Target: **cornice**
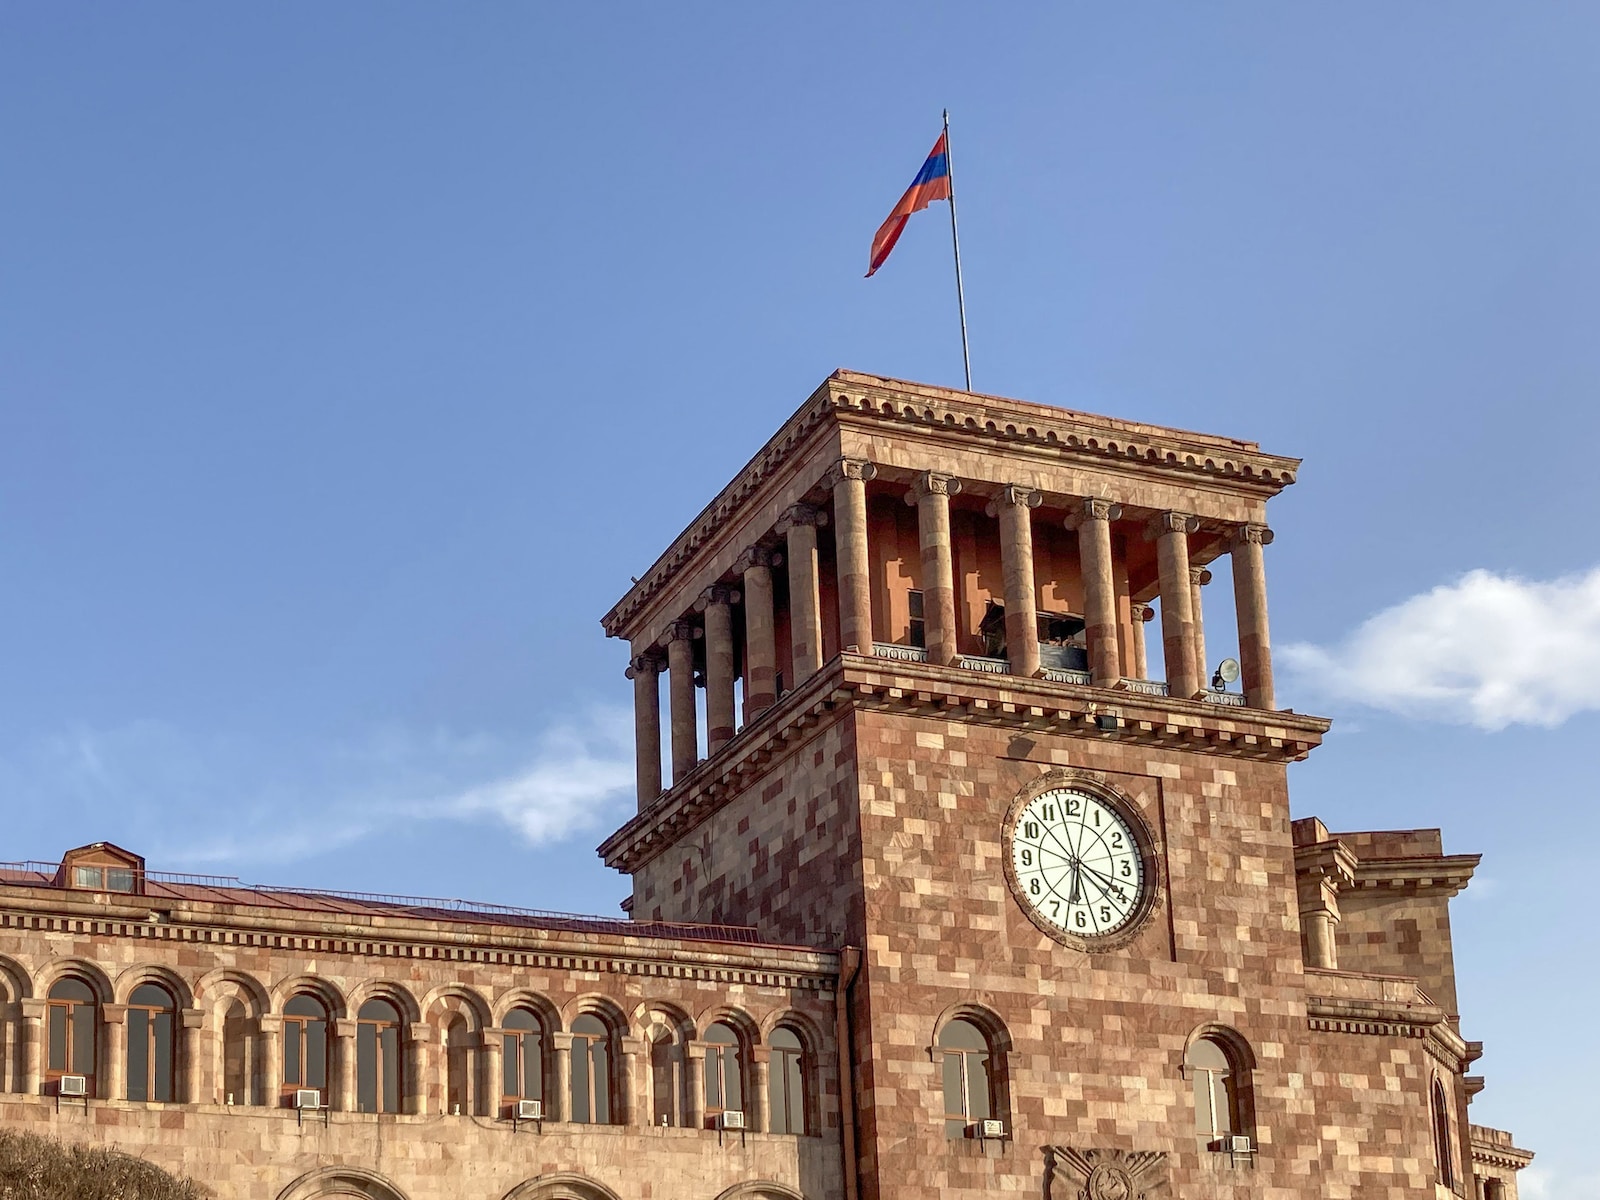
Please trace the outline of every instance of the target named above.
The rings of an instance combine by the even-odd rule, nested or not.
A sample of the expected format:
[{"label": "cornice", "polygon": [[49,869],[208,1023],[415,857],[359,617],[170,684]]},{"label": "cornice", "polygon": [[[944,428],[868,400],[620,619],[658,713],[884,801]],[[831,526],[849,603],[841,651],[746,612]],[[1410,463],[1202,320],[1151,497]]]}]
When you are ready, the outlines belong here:
[{"label": "cornice", "polygon": [[796,453],[808,448],[820,427],[845,425],[880,430],[888,428],[969,439],[991,447],[1014,446],[1063,460],[1112,464],[1149,473],[1222,481],[1232,488],[1265,499],[1294,482],[1301,460],[1262,453],[1255,443],[1112,418],[1020,400],[943,389],[905,381],[840,370],[829,376],[686,528],[600,622],[608,636],[632,637],[632,619],[666,586],[712,536],[733,521]]},{"label": "cornice", "polygon": [[1475,1163],[1507,1170],[1520,1170],[1531,1163],[1535,1153],[1514,1146],[1509,1132],[1473,1124],[1469,1128],[1469,1144],[1472,1158]]},{"label": "cornice", "polygon": [[1406,858],[1374,858],[1358,857],[1354,886],[1358,889],[1402,889],[1413,893],[1452,897],[1466,887],[1481,859],[1481,854]]},{"label": "cornice", "polygon": [[444,961],[541,969],[587,971],[753,985],[830,990],[838,973],[837,955],[829,951],[762,945],[741,945],[535,929],[517,930],[445,923],[431,931],[420,921],[387,921],[379,929],[323,912],[296,918],[239,905],[187,905],[163,899],[163,921],[150,922],[142,905],[138,915],[76,910],[77,904],[35,894],[45,889],[0,886],[0,936],[21,933],[280,950],[300,954],[328,954],[362,958]]},{"label": "cornice", "polygon": [[603,842],[597,850],[608,866],[632,874],[667,849],[770,770],[773,762],[793,750],[804,730],[833,721],[853,709],[931,716],[971,724],[1203,752],[1228,757],[1284,762],[1306,758],[1330,726],[1328,720],[1293,713],[1217,706],[1208,703],[886,659],[846,653],[835,658],[745,729],[731,742]]}]

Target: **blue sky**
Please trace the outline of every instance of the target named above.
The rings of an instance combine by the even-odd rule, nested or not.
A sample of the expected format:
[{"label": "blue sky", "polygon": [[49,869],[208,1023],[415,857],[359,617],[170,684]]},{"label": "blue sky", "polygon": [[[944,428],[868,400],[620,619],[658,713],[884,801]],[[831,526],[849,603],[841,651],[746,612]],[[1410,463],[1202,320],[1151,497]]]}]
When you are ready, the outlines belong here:
[{"label": "blue sky", "polygon": [[[977,388],[1247,438],[1307,460],[1299,483],[1274,504],[1269,570],[1283,702],[1338,719],[1327,745],[1291,775],[1295,808],[1336,828],[1443,826],[1449,851],[1485,853],[1479,878],[1454,906],[1466,1035],[1489,1043],[1474,1120],[1510,1127],[1539,1154],[1525,1196],[1600,1197],[1588,1120],[1600,1046],[1551,1013],[1585,1012],[1600,980],[1588,883],[1599,826],[1590,761],[1600,706],[1600,500],[1593,461],[1600,380],[1600,9],[1588,5],[710,6],[19,4],[7,1],[0,26],[0,785],[10,819],[3,858],[42,857],[100,837],[135,847],[159,867],[610,913],[626,888],[589,851],[628,804],[625,649],[602,638],[597,617],[822,377],[838,366],[957,385],[960,365],[944,212],[916,216],[884,271],[864,282],[869,241],[951,111]],[[1228,647],[1225,589],[1208,609],[1213,659]]]}]

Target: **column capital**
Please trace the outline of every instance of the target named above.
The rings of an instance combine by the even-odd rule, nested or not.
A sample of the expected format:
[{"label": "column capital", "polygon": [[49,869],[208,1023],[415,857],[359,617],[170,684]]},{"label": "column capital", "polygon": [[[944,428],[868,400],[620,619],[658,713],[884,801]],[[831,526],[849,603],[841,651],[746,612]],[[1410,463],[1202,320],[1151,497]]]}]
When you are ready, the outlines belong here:
[{"label": "column capital", "polygon": [[670,644],[675,641],[691,641],[697,636],[699,631],[691,621],[681,619],[668,623],[663,632],[662,641]]},{"label": "column capital", "polygon": [[1191,566],[1189,574],[1191,584],[1197,586],[1203,586],[1212,582],[1213,576],[1209,569],[1199,566]]},{"label": "column capital", "polygon": [[998,495],[990,501],[986,508],[987,516],[997,516],[1002,507],[1020,507],[1028,509],[1038,508],[1044,498],[1041,491],[1016,484],[1008,484],[1003,486]]},{"label": "column capital", "polygon": [[1273,541],[1275,536],[1273,531],[1264,525],[1254,524],[1245,524],[1235,528],[1229,540],[1231,546],[1239,544],[1253,544],[1263,546],[1270,545]]},{"label": "column capital", "polygon": [[334,1027],[335,1037],[342,1039],[355,1039],[358,1033],[358,1021],[354,1019],[338,1018],[329,1023]]},{"label": "column capital", "polygon": [[932,495],[954,496],[962,492],[962,481],[954,476],[926,470],[918,476],[906,496],[907,504],[914,505],[927,496]]},{"label": "column capital", "polygon": [[697,599],[695,607],[699,611],[703,611],[708,607],[715,604],[728,605],[738,602],[741,598],[741,593],[732,584],[716,584],[704,590]]},{"label": "column capital", "polygon": [[810,503],[802,502],[793,505],[783,513],[777,524],[777,532],[781,535],[786,535],[791,528],[799,526],[825,526],[828,522],[828,515],[825,509]]},{"label": "column capital", "polygon": [[100,1013],[102,1021],[107,1024],[122,1024],[126,1022],[129,1006],[124,1004],[108,1004],[100,1005]]},{"label": "column capital", "polygon": [[1131,602],[1130,607],[1130,614],[1133,621],[1137,623],[1148,623],[1154,618],[1154,607],[1147,603]]},{"label": "column capital", "polygon": [[660,652],[653,649],[642,654],[631,657],[628,666],[625,671],[625,677],[631,680],[646,674],[659,675],[665,664]]},{"label": "column capital", "polygon": [[1088,521],[1112,521],[1120,519],[1123,514],[1122,505],[1108,499],[1095,497],[1084,497],[1079,500],[1078,508],[1066,518],[1065,525],[1069,530],[1075,530]]},{"label": "column capital", "polygon": [[831,466],[823,478],[823,486],[831,489],[844,480],[854,480],[864,482],[873,480],[878,475],[877,466],[869,460],[849,457],[843,457]]},{"label": "column capital", "polygon": [[775,549],[757,544],[746,548],[734,561],[732,569],[741,575],[752,568],[759,567],[773,568],[782,565],[782,555]]},{"label": "column capital", "polygon": [[1186,534],[1196,532],[1199,527],[1199,519],[1195,515],[1174,511],[1159,513],[1147,525],[1145,531],[1145,540],[1154,541],[1169,533],[1181,533]]}]

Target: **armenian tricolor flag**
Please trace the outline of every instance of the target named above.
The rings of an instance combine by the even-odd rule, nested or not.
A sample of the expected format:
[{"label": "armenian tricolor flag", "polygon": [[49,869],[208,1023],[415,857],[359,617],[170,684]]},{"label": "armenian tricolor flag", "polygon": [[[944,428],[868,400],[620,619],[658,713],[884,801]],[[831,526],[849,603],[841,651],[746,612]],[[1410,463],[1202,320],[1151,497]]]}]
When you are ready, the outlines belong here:
[{"label": "armenian tricolor flag", "polygon": [[950,199],[952,195],[947,131],[941,134],[913,182],[875,235],[871,249],[869,277],[884,263],[899,239],[910,215],[925,208],[934,200]]}]

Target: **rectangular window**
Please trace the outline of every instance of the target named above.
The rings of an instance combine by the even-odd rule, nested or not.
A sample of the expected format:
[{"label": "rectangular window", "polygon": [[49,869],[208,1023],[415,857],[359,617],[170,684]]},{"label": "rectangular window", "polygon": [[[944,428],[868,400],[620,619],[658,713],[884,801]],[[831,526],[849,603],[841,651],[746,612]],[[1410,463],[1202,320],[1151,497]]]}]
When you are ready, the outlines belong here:
[{"label": "rectangular window", "polygon": [[677,1124],[674,1100],[675,1091],[674,1048],[671,1042],[664,1039],[652,1043],[651,1058],[652,1062],[653,1124],[661,1127]]},{"label": "rectangular window", "polygon": [[169,1103],[175,1100],[175,1094],[172,1075],[174,1056],[172,1017],[171,1012],[161,1012],[154,1015],[152,1022],[153,1026],[152,1051],[154,1055],[153,1091],[152,1100]]},{"label": "rectangular window", "polygon": [[105,888],[110,891],[130,893],[134,891],[135,874],[133,870],[128,868],[108,868],[105,873]]},{"label": "rectangular window", "polygon": [[379,1070],[381,1077],[381,1089],[382,1111],[388,1113],[400,1112],[399,1079],[399,1031],[394,1025],[381,1028],[378,1039],[379,1055]]},{"label": "rectangular window", "polygon": [[72,872],[73,888],[98,889],[102,886],[102,872],[100,868],[90,867],[75,867]]},{"label": "rectangular window", "polygon": [[543,1064],[542,1035],[536,1031],[523,1034],[522,1040],[523,1098],[542,1100],[543,1084]]},{"label": "rectangular window", "polygon": [[592,1073],[594,1100],[594,1123],[607,1124],[611,1121],[609,1099],[609,1053],[605,1042],[597,1041],[593,1045],[593,1069]]},{"label": "rectangular window", "polygon": [[304,1083],[307,1087],[327,1089],[327,1039],[325,1022],[316,1021],[307,1023],[305,1028]]},{"label": "rectangular window", "polygon": [[777,1051],[772,1055],[769,1079],[769,1108],[772,1133],[804,1133],[804,1101],[800,1055]]},{"label": "rectangular window", "polygon": [[357,1108],[359,1112],[371,1113],[379,1111],[377,1106],[378,1094],[378,1031],[375,1025],[363,1023],[358,1026],[357,1039]]},{"label": "rectangular window", "polygon": [[58,1072],[68,1072],[67,1054],[69,1026],[69,1012],[68,1007],[52,1005],[49,1011],[49,1031],[48,1070]]},{"label": "rectangular window", "polygon": [[95,1021],[96,1009],[88,1005],[74,1007],[71,1023],[71,1054],[68,1070],[74,1073],[89,1076],[95,1074]]},{"label": "rectangular window", "polygon": [[127,1014],[126,1023],[127,1049],[127,1099],[134,1101],[147,1101],[152,1099],[149,1090],[149,1054],[150,1046],[149,1013],[132,1008]]},{"label": "rectangular window", "polygon": [[908,594],[909,622],[908,644],[917,648],[926,648],[924,613],[924,593],[919,590],[911,590]]},{"label": "rectangular window", "polygon": [[515,1098],[526,1098],[519,1087],[520,1073],[520,1036],[515,1034],[506,1034],[503,1038],[502,1081],[502,1095]]},{"label": "rectangular window", "polygon": [[283,1032],[283,1085],[288,1086],[296,1086],[302,1082],[301,1066],[302,1060],[302,1028],[299,1022],[285,1021]]},{"label": "rectangular window", "polygon": [[574,1038],[571,1065],[572,1119],[579,1122],[592,1122],[590,1098],[590,1061],[587,1042],[581,1042]]}]

